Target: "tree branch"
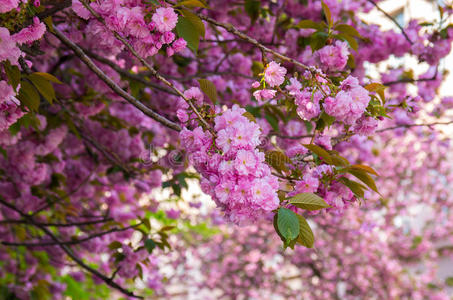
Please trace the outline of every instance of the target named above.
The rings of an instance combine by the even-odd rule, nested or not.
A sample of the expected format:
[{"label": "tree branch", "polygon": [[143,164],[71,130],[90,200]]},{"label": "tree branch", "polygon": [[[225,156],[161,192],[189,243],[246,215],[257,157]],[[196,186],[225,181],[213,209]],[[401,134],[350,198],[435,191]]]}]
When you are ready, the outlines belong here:
[{"label": "tree branch", "polygon": [[445,122],[438,122],[430,123],[412,124],[406,124],[394,126],[378,130],[375,132],[382,132],[396,129],[401,128],[421,127],[425,126],[428,127],[438,125],[448,125],[453,124],[453,121],[449,121]]},{"label": "tree branch", "polygon": [[13,205],[7,202],[2,198],[0,198],[0,203],[21,215],[25,219],[40,229],[53,240],[57,243],[60,248],[70,257],[81,267],[96,276],[103,280],[106,284],[116,289],[126,295],[134,298],[143,299],[143,297],[136,295],[118,284],[114,282],[109,278],[95,269],[89,266],[78,257],[74,253],[71,248],[66,245],[62,244],[58,238],[47,228],[36,223],[34,219],[27,214],[18,209]]},{"label": "tree branch", "polygon": [[[104,218],[99,220],[85,221],[78,222],[58,223],[41,223],[35,222],[38,224],[42,226],[51,227],[64,227],[81,226],[92,225],[101,223],[105,223],[114,220],[111,218]],[[3,220],[0,220],[0,225],[7,224],[5,225],[12,224],[28,224],[30,223],[26,220],[20,219],[15,220],[13,219],[7,219]]]},{"label": "tree branch", "polygon": [[180,91],[176,86],[161,75],[142,57],[139,55],[128,41],[115,31],[112,30],[107,26],[105,22],[99,14],[93,10],[91,6],[85,0],[81,0],[81,2],[99,22],[101,22],[115,37],[117,39],[123,43],[128,49],[143,65],[149,69],[152,75],[176,92],[178,95],[186,101],[191,109],[195,114],[199,120],[204,126],[206,129],[210,130],[213,135],[215,135],[215,132],[213,132],[211,127],[201,115],[198,110],[191,101],[184,96],[183,92]]},{"label": "tree branch", "polygon": [[397,26],[401,31],[407,41],[412,45],[413,43],[410,39],[402,26],[389,14],[378,6],[376,2],[372,0],[365,0],[367,1],[370,3],[371,3],[380,11]]},{"label": "tree branch", "polygon": [[177,131],[181,131],[181,127],[177,124],[156,113],[134,97],[126,92],[120,87],[100,69],[94,63],[83,51],[83,50],[71,41],[60,31],[55,27],[54,27],[52,32],[60,41],[71,49],[87,66],[90,69],[116,93],[123,98],[133,105],[145,114],[160,123],[167,127]]},{"label": "tree branch", "polygon": [[[141,223],[133,225],[122,228],[113,228],[109,230],[93,234],[88,236],[84,238],[65,241],[41,242],[14,242],[0,241],[0,245],[1,244],[8,246],[14,246],[37,247],[53,246],[60,245],[77,245],[95,238],[103,236],[112,233],[125,231],[136,227],[142,224]],[[28,222],[30,224],[37,226],[48,227],[40,224],[42,223],[35,223],[37,222],[32,223]]]},{"label": "tree branch", "polygon": [[110,60],[86,49],[81,48],[87,55],[104,64],[108,65],[118,73],[123,76],[139,82],[145,85],[159,90],[173,95],[179,96],[176,92],[172,90],[155,83],[148,81],[138,74],[134,74],[129,72],[128,71],[123,69],[116,64]]}]

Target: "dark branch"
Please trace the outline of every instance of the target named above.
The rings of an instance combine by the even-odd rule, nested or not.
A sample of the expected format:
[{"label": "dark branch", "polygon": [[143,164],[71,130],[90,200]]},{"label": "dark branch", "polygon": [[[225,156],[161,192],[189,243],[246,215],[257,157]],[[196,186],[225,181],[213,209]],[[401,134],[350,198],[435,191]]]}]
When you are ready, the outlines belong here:
[{"label": "dark branch", "polygon": [[376,2],[372,0],[366,0],[370,3],[371,3],[388,18],[399,28],[407,41],[412,45],[413,43],[410,39],[409,37],[402,26],[389,14],[378,6]]},{"label": "dark branch", "polygon": [[81,267],[89,272],[103,280],[106,284],[116,289],[126,295],[130,297],[136,298],[143,299],[143,297],[136,295],[132,292],[124,288],[118,284],[114,282],[108,277],[86,264],[83,260],[76,256],[70,247],[61,243],[61,241],[47,228],[36,223],[34,219],[27,214],[18,209],[13,205],[7,202],[2,198],[0,198],[0,203],[19,214],[24,218],[41,230],[55,242],[57,243],[59,247]]},{"label": "dark branch", "polygon": [[100,69],[94,63],[83,51],[83,50],[71,41],[60,31],[56,28],[54,28],[52,33],[63,43],[73,51],[87,66],[90,69],[116,93],[123,98],[133,105],[145,114],[160,123],[167,127],[177,131],[181,131],[181,127],[177,124],[158,114],[149,108],[141,102],[131,95],[125,91],[120,87]]}]

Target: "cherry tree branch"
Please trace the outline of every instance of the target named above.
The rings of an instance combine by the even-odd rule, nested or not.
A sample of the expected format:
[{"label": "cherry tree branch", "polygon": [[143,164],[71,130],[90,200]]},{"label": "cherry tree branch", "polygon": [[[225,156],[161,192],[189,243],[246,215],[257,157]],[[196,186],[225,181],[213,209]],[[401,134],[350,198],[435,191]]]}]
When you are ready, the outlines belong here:
[{"label": "cherry tree branch", "polygon": [[53,234],[53,232],[46,227],[36,223],[35,219],[18,209],[13,205],[9,203],[2,198],[0,198],[0,203],[10,209],[16,212],[29,222],[34,225],[42,231],[54,241],[63,251],[81,267],[95,276],[103,280],[109,286],[116,289],[122,293],[130,297],[141,299],[144,297],[136,295],[132,292],[124,288],[102,273],[86,264],[84,261],[77,256],[75,254],[69,246],[62,244],[60,240]]},{"label": "cherry tree branch", "polygon": [[206,21],[218,27],[224,28],[227,31],[238,37],[243,40],[255,46],[264,52],[269,53],[280,59],[291,63],[303,69],[311,71],[315,71],[314,67],[310,67],[294,59],[284,55],[278,52],[267,47],[253,38],[242,32],[236,28],[231,24],[227,24],[220,22],[202,14],[197,14],[201,19]]},{"label": "cherry tree branch", "polygon": [[[115,37],[117,39],[122,42],[135,57],[147,68],[148,68],[152,75],[169,87],[175,91],[178,95],[186,101],[191,109],[195,114],[199,120],[205,127],[211,131],[211,127],[201,115],[200,113],[193,103],[188,98],[184,96],[183,92],[179,90],[176,86],[161,75],[141,56],[140,56],[128,41],[115,31],[111,30],[106,24],[103,18],[96,12],[92,8],[85,0],[81,0],[81,2],[99,22],[101,22]],[[214,135],[216,133],[212,132]]]},{"label": "cherry tree branch", "polygon": [[67,46],[86,64],[88,68],[92,71],[103,81],[116,93],[123,98],[133,105],[145,114],[160,123],[167,127],[177,131],[181,131],[181,127],[177,124],[158,114],[149,108],[141,102],[121,88],[98,67],[94,63],[84,52],[83,50],[71,41],[60,31],[55,27],[54,27],[52,32],[61,42]]},{"label": "cherry tree branch", "polygon": [[400,29],[403,35],[408,42],[412,45],[413,43],[410,39],[409,37],[402,26],[389,14],[381,8],[378,5],[375,1],[371,0],[365,0],[372,4],[389,19]]},{"label": "cherry tree branch", "polygon": [[[95,224],[106,223],[114,220],[111,218],[104,218],[99,220],[83,221],[79,222],[57,223],[45,223],[39,222],[41,223],[35,222],[38,224],[42,226],[51,227],[65,227],[82,226],[93,225]],[[30,223],[26,220],[20,219],[13,220],[15,219],[7,219],[3,220],[0,220],[0,225],[19,224],[28,224]]]},{"label": "cherry tree branch", "polygon": [[126,70],[121,68],[117,64],[106,58],[102,56],[92,52],[86,49],[81,48],[87,55],[96,60],[102,63],[107,65],[113,69],[118,73],[123,76],[139,82],[145,85],[159,90],[167,93],[170,94],[178,96],[178,94],[174,91],[170,89],[149,81],[144,78],[139,74],[135,74],[131,73]]},{"label": "cherry tree branch", "polygon": [[400,128],[422,127],[426,126],[427,127],[435,126],[436,125],[448,125],[453,124],[453,121],[448,121],[446,122],[436,122],[430,123],[412,124],[407,124],[399,125],[381,129],[376,131],[377,132],[382,132],[390,130],[392,130]]},{"label": "cherry tree branch", "polygon": [[391,81],[383,83],[383,85],[388,86],[396,84],[405,83],[411,83],[420,82],[433,81],[437,79],[438,71],[438,67],[437,65],[436,70],[433,76],[429,78],[423,78],[415,79],[405,78],[393,81]]},{"label": "cherry tree branch", "polygon": [[[14,246],[37,247],[53,246],[60,245],[77,245],[95,238],[103,236],[112,233],[116,232],[120,232],[132,229],[142,224],[140,223],[133,225],[122,228],[118,228],[116,227],[109,230],[93,234],[83,238],[66,241],[62,241],[38,242],[14,242],[0,241],[0,245],[1,244],[8,246]],[[40,223],[27,223],[36,226],[40,225],[38,226],[49,227]]]}]

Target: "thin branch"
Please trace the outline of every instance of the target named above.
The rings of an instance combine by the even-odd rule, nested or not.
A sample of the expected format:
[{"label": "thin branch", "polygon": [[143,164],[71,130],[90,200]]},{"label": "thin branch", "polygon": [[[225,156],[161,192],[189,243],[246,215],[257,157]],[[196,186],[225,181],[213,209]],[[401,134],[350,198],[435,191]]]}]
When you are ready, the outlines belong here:
[{"label": "thin branch", "polygon": [[120,96],[126,100],[148,116],[167,127],[177,131],[181,131],[181,127],[177,124],[158,114],[146,106],[141,102],[121,88],[98,67],[94,63],[83,51],[83,50],[71,41],[60,31],[55,27],[54,27],[52,32],[56,37],[73,51],[87,66],[90,69],[115,92]]},{"label": "thin branch", "polygon": [[[141,223],[133,225],[122,228],[113,228],[109,230],[93,234],[83,238],[79,239],[75,239],[67,241],[63,241],[43,242],[14,242],[0,241],[0,245],[1,244],[8,246],[14,246],[37,247],[55,246],[60,245],[77,245],[95,238],[103,236],[111,233],[118,232],[126,231],[141,225]],[[41,226],[41,224],[35,222],[31,225],[37,226]],[[46,227],[45,225],[41,227]]]},{"label": "thin branch", "polygon": [[136,295],[132,292],[124,288],[118,284],[114,282],[108,277],[86,264],[83,260],[76,256],[70,247],[61,243],[59,239],[47,228],[36,223],[32,217],[18,209],[13,205],[0,198],[0,203],[21,215],[25,219],[40,229],[53,240],[57,243],[60,248],[70,257],[81,267],[89,272],[103,280],[106,284],[116,289],[126,295],[134,298],[143,299],[143,297]]},{"label": "thin branch", "polygon": [[[64,227],[81,226],[92,225],[101,223],[105,223],[114,220],[111,218],[104,218],[104,219],[88,221],[75,222],[61,223],[40,223],[36,222],[36,224],[38,224],[42,226],[51,227]],[[7,219],[3,220],[0,220],[0,225],[7,224],[5,225],[12,224],[28,224],[30,223],[26,220],[19,219],[15,220],[11,219]]]},{"label": "thin branch", "polygon": [[406,124],[389,127],[378,130],[375,132],[382,132],[396,129],[401,128],[421,127],[425,126],[428,127],[438,125],[448,125],[453,124],[453,121],[450,121],[446,122],[438,122],[430,123],[412,124]]},{"label": "thin branch", "polygon": [[280,53],[265,46],[253,38],[235,28],[232,24],[227,24],[219,22],[211,18],[201,14],[197,14],[200,18],[216,26],[223,28],[229,32],[237,36],[245,41],[254,45],[264,52],[269,53],[280,59],[291,63],[303,69],[311,71],[315,71],[315,69],[304,64],[292,58],[286,56]]},{"label": "thin branch", "polygon": [[140,56],[128,41],[115,31],[111,30],[106,24],[103,18],[96,12],[92,8],[85,0],[81,0],[82,3],[98,21],[102,23],[118,40],[122,42],[135,57],[147,68],[148,68],[152,75],[176,92],[178,95],[186,101],[191,109],[195,114],[199,120],[205,127],[207,129],[211,131],[215,136],[215,132],[212,131],[211,127],[201,115],[197,108],[194,105],[176,86],[161,75],[142,57]]},{"label": "thin branch", "polygon": [[170,94],[178,96],[178,94],[172,90],[155,83],[149,81],[144,78],[138,74],[131,73],[126,70],[125,70],[120,67],[115,63],[108,59],[90,51],[86,49],[81,48],[87,55],[104,64],[108,65],[118,73],[126,77],[139,82],[145,85],[159,90]]},{"label": "thin branch", "polygon": [[43,12],[37,14],[37,17],[41,20],[42,20],[57,13],[62,10],[71,6],[72,4],[72,0],[64,0],[59,3],[55,4],[52,8],[44,10]]},{"label": "thin branch", "polygon": [[402,26],[389,14],[378,6],[376,2],[372,0],[365,0],[367,1],[370,3],[371,3],[380,11],[397,26],[401,31],[407,41],[412,45],[413,43],[410,39],[409,37]]},{"label": "thin branch", "polygon": [[437,79],[438,71],[438,67],[437,65],[436,70],[433,76],[429,78],[423,78],[415,79],[405,78],[393,81],[391,81],[383,83],[383,85],[388,86],[396,84],[405,83],[411,83],[420,82],[433,81]]}]

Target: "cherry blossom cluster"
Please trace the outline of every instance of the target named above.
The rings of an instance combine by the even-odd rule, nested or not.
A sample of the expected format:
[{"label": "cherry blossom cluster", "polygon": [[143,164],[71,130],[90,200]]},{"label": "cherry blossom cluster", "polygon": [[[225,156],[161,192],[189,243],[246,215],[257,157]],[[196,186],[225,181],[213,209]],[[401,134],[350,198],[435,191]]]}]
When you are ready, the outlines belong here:
[{"label": "cherry blossom cluster", "polygon": [[[164,49],[169,57],[183,50],[186,46],[186,41],[181,38],[177,39],[173,31],[178,21],[178,16],[172,7],[158,7],[152,14],[151,18],[149,18],[149,8],[140,3],[134,2],[123,4],[117,1],[110,0],[90,4],[91,8],[104,19],[108,28],[129,38],[136,51],[143,57],[153,56],[158,53],[160,49]],[[72,7],[76,14],[83,19],[88,20],[87,31],[90,32],[91,38],[100,42],[102,46],[110,50],[116,49],[117,52],[124,47],[95,17],[79,0],[74,0]]]},{"label": "cherry blossom cluster", "polygon": [[180,134],[181,142],[189,154],[189,158],[197,170],[202,175],[201,186],[204,192],[212,196],[217,205],[224,211],[227,218],[235,223],[243,223],[255,220],[278,207],[279,203],[277,192],[279,184],[277,178],[271,174],[271,170],[265,162],[264,153],[256,149],[260,144],[260,126],[243,116],[246,111],[238,106],[232,108],[222,112],[214,119],[216,136],[213,140],[211,133],[198,127],[193,130],[183,129]]}]

